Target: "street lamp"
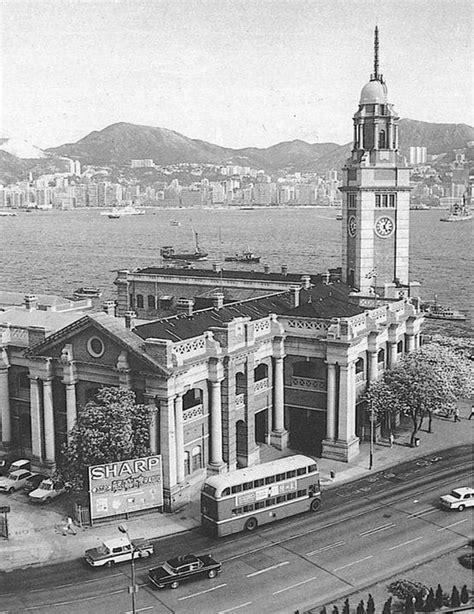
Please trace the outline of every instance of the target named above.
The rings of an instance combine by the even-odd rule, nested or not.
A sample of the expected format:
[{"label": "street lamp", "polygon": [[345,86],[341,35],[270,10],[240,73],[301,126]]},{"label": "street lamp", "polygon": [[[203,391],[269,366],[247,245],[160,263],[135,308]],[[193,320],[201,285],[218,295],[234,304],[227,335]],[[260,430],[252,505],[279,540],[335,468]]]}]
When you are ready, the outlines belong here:
[{"label": "street lamp", "polygon": [[373,404],[374,403],[370,402],[370,442],[369,465],[369,469],[372,470],[374,463],[374,411]]},{"label": "street lamp", "polygon": [[135,563],[134,559],[135,549],[133,544],[129,536],[127,528],[123,525],[119,525],[118,529],[121,533],[125,534],[130,544],[131,550],[131,585],[129,588],[129,593],[131,594],[132,604],[132,614],[136,614],[136,598],[135,596],[138,591],[138,587],[135,582]]}]

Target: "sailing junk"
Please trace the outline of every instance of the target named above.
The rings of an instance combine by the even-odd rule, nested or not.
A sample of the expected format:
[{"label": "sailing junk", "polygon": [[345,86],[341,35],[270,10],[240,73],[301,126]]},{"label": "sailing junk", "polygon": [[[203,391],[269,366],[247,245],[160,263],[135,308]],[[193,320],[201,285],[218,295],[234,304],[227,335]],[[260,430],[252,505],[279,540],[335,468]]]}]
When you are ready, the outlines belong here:
[{"label": "sailing junk", "polygon": [[173,246],[165,246],[161,248],[161,256],[166,260],[180,260],[193,261],[205,260],[207,259],[208,253],[202,250],[199,245],[198,238],[198,234],[199,233],[195,232],[195,252],[176,252]]}]

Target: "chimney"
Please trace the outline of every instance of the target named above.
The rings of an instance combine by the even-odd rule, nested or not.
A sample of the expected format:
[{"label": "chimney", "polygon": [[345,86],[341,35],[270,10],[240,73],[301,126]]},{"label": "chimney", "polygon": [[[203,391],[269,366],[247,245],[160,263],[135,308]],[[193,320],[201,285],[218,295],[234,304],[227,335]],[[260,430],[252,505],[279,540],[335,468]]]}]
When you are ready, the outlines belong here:
[{"label": "chimney", "polygon": [[190,316],[193,314],[194,300],[192,299],[181,298],[177,301],[176,305],[177,315],[186,315]]},{"label": "chimney", "polygon": [[323,285],[329,285],[330,281],[330,275],[329,271],[323,274]]},{"label": "chimney", "polygon": [[220,292],[213,295],[212,298],[213,303],[213,307],[217,309],[221,309],[224,305],[224,294]]},{"label": "chimney", "polygon": [[281,267],[281,274],[285,276],[288,274],[288,266],[285,264],[284,263]]},{"label": "chimney", "polygon": [[102,307],[104,312],[109,315],[114,316],[116,315],[116,304],[114,300],[108,300],[103,303]]},{"label": "chimney", "polygon": [[133,326],[133,322],[137,315],[134,311],[126,311],[124,315],[125,321],[125,327],[130,330]]},{"label": "chimney", "polygon": [[32,311],[37,309],[38,307],[38,299],[36,295],[32,294],[29,294],[25,295],[24,300],[25,307],[27,311]]},{"label": "chimney", "polygon": [[264,272],[265,274],[269,274],[270,272],[270,266],[267,264],[265,264],[264,267]]},{"label": "chimney", "polygon": [[298,286],[294,286],[290,288],[291,304],[291,306],[294,308],[298,307],[300,303],[300,292],[301,288]]},{"label": "chimney", "polygon": [[309,289],[311,286],[311,277],[308,275],[304,275],[301,277],[302,287],[305,289]]}]

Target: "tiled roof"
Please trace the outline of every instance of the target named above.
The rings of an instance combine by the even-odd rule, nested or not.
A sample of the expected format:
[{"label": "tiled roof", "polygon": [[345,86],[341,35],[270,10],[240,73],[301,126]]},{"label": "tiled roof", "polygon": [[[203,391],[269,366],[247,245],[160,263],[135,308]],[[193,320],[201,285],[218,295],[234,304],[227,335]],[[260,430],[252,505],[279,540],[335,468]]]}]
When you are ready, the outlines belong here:
[{"label": "tiled roof", "polygon": [[258,320],[270,314],[329,319],[335,317],[350,317],[363,313],[364,309],[349,301],[350,288],[340,283],[326,285],[320,284],[308,290],[300,290],[300,305],[294,309],[291,304],[291,292],[281,292],[253,300],[224,305],[221,309],[209,309],[196,312],[192,316],[180,315],[143,324],[135,327],[134,332],[144,339],[149,338],[168,339],[174,341],[178,341],[201,335],[212,327],[221,327],[238,317],[248,317],[252,320]]}]

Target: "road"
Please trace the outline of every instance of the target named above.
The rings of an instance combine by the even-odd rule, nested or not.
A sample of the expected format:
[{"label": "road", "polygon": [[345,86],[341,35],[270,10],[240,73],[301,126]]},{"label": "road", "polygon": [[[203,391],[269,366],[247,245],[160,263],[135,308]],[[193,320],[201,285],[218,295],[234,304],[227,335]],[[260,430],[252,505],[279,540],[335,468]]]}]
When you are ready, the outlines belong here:
[{"label": "road", "polygon": [[[466,446],[448,454],[418,460],[327,491],[324,498],[324,510],[314,515],[306,514],[262,528],[251,534],[242,534],[219,540],[209,538],[197,531],[156,541],[154,558],[137,562],[137,578],[140,589],[137,595],[137,612],[164,613],[290,613],[326,603],[460,546],[472,537],[472,511],[448,512],[438,508],[438,497],[454,487],[469,484],[471,479],[471,451]],[[11,614],[23,612],[82,614],[88,612],[122,614],[131,611],[131,599],[126,587],[130,582],[130,566],[126,564],[113,570],[91,570],[79,560],[70,563],[8,574],[2,583],[0,612]],[[188,551],[210,552],[223,563],[223,572],[215,579],[204,578],[181,586],[176,590],[152,590],[146,579],[147,570],[170,556]]]}]

